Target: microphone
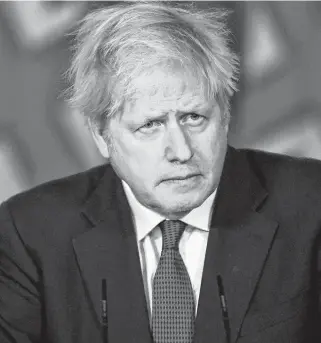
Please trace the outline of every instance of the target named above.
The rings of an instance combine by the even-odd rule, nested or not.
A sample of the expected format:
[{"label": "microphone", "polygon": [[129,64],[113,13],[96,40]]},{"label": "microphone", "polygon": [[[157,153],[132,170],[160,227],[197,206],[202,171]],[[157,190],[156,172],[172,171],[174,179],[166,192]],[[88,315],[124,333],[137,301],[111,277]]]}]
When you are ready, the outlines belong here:
[{"label": "microphone", "polygon": [[103,343],[107,343],[108,341],[107,336],[108,330],[107,311],[107,290],[106,279],[102,279],[101,290],[101,323],[102,335]]},{"label": "microphone", "polygon": [[230,330],[230,325],[228,311],[226,298],[223,284],[222,279],[222,278],[218,273],[217,278],[217,282],[221,308],[223,320],[225,331],[225,342],[227,343],[231,343]]}]

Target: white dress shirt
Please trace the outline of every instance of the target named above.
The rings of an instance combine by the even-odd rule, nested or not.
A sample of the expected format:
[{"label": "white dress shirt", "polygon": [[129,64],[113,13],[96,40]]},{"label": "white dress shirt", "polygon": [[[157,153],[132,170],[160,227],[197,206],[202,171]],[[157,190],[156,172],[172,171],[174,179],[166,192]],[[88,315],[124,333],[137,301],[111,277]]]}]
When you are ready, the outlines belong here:
[{"label": "white dress shirt", "polygon": [[[139,254],[147,304],[150,318],[152,311],[152,288],[153,280],[161,253],[162,245],[162,234],[158,224],[166,218],[142,205],[136,198],[127,184],[122,181],[127,198],[132,211],[133,220],[136,233]],[[208,236],[214,198],[216,192],[213,192],[205,201],[202,205],[194,209],[181,219],[187,226],[181,238],[179,245],[179,250],[188,271],[194,294],[195,306],[196,312],[198,303]]]}]

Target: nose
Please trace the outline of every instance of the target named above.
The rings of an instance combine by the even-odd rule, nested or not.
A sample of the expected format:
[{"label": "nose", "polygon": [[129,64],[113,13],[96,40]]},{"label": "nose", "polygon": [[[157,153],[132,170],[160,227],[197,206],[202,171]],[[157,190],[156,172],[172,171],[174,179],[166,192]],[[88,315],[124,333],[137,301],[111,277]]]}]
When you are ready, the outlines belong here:
[{"label": "nose", "polygon": [[165,150],[166,158],[171,162],[177,162],[182,163],[186,162],[193,156],[193,152],[191,146],[189,137],[179,125],[168,129],[168,134],[166,138],[166,146]]}]

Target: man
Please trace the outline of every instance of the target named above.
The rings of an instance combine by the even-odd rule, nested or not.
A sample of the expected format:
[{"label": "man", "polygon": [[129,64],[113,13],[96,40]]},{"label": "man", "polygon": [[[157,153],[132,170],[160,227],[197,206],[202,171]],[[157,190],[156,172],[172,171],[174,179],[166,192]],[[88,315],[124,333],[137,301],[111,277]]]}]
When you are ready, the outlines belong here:
[{"label": "man", "polygon": [[236,87],[238,60],[228,46],[227,28],[224,23],[225,13],[220,10],[201,12],[191,7],[183,8],[153,2],[117,5],[89,14],[79,28],[76,51],[71,70],[74,80],[71,101],[86,117],[98,147],[111,164],[46,184],[12,198],[0,207],[0,342],[115,342],[119,343],[226,342],[319,342],[319,287],[320,269],[319,242],[321,219],[321,163],[247,150],[237,150],[227,145],[229,114],[229,99]]}]

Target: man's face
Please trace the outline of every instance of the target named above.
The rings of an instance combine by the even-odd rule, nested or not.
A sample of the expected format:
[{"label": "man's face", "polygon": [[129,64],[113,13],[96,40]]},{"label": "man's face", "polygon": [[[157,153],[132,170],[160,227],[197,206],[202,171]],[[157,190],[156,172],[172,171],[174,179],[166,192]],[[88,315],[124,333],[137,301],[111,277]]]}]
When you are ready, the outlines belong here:
[{"label": "man's face", "polygon": [[102,139],[98,144],[101,151],[105,151],[104,155],[109,158],[112,166],[120,178],[128,184],[139,202],[149,208],[172,219],[181,217],[196,207],[200,206],[217,187],[221,173],[227,146],[227,126],[222,126],[221,113],[218,105],[209,103],[194,79],[186,77],[179,73],[175,74],[159,69],[147,75],[142,75],[135,80],[136,100],[126,104],[123,114],[114,117],[110,120],[108,130],[110,138],[108,146]]}]

